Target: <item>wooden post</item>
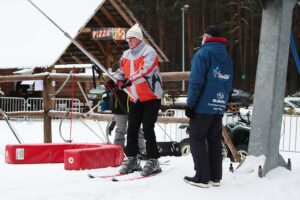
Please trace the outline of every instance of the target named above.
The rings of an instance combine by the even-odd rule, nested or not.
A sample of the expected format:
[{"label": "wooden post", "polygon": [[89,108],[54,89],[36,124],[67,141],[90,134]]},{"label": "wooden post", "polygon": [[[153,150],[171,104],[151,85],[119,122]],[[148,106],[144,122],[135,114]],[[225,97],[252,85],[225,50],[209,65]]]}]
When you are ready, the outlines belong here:
[{"label": "wooden post", "polygon": [[43,93],[44,117],[43,115],[44,121],[44,143],[52,143],[52,137],[51,122],[51,118],[48,114],[51,109],[51,99],[49,95],[50,94],[51,86],[51,80],[47,78],[43,80],[43,84],[44,88]]},{"label": "wooden post", "polygon": [[240,162],[241,160],[240,155],[238,154],[236,149],[226,129],[223,125],[222,127],[222,133],[224,140],[232,154],[235,162]]}]

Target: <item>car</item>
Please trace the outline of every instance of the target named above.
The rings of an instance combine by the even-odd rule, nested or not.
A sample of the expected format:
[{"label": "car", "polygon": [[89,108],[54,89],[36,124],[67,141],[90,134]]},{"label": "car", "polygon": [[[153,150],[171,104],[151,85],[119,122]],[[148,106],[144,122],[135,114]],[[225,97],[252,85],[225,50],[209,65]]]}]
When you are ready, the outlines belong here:
[{"label": "car", "polygon": [[241,107],[247,107],[251,104],[253,103],[253,95],[243,90],[239,89],[233,89],[232,93],[228,101],[228,103],[240,103],[241,105]]},{"label": "car", "polygon": [[297,113],[300,113],[300,97],[288,97],[284,98],[284,110],[286,111],[291,110]]},{"label": "car", "polygon": [[300,97],[300,91],[298,91],[296,92],[289,97]]}]

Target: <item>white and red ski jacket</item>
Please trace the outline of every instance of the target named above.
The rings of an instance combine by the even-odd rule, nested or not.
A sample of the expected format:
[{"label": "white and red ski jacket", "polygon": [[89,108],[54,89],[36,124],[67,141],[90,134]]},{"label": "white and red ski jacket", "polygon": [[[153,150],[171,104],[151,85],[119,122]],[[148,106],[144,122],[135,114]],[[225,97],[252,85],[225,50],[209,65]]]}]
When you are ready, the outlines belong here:
[{"label": "white and red ski jacket", "polygon": [[158,56],[154,49],[150,46],[141,41],[139,45],[133,49],[129,49],[124,52],[121,58],[120,63],[120,67],[115,75],[118,80],[123,80],[128,77],[132,82],[132,86],[128,87],[129,92],[141,102],[143,102],[154,99],[161,99],[163,94],[162,83],[160,75],[160,68],[158,65]]}]

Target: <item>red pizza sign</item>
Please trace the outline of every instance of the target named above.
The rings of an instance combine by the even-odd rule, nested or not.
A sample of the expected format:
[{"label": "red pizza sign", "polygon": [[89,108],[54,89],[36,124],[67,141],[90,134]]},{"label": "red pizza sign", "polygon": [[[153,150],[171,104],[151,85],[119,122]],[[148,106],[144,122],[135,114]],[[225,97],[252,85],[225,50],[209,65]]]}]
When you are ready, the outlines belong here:
[{"label": "red pizza sign", "polygon": [[127,29],[125,28],[100,28],[98,29],[93,29],[92,32],[92,38],[95,40],[125,40],[126,33]]}]

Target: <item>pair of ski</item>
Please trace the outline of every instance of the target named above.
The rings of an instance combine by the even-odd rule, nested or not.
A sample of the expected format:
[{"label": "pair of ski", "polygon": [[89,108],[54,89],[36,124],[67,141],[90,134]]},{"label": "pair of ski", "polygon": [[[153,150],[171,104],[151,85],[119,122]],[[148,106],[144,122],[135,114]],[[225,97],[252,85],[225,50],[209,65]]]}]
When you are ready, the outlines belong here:
[{"label": "pair of ski", "polygon": [[128,177],[124,179],[119,179],[116,177],[126,176],[134,173],[124,174],[120,174],[120,173],[108,175],[98,175],[88,174],[89,179],[90,178],[94,178],[107,179],[111,178],[111,181],[115,182],[126,181],[130,181],[143,179],[154,176],[160,173],[161,172],[155,172],[157,173],[153,173],[147,176],[143,176],[139,175],[132,177]]},{"label": "pair of ski", "polygon": [[[160,171],[151,174],[147,176],[138,175],[133,177],[131,176],[124,179],[118,179],[118,177],[130,175],[134,174],[134,172],[126,174],[116,173],[117,174],[103,175],[98,175],[88,174],[89,179],[90,178],[107,179],[111,178],[111,181],[115,182],[124,181],[130,181],[143,179],[151,177],[156,175],[162,172]],[[169,160],[159,164],[164,165],[168,165]]]}]

